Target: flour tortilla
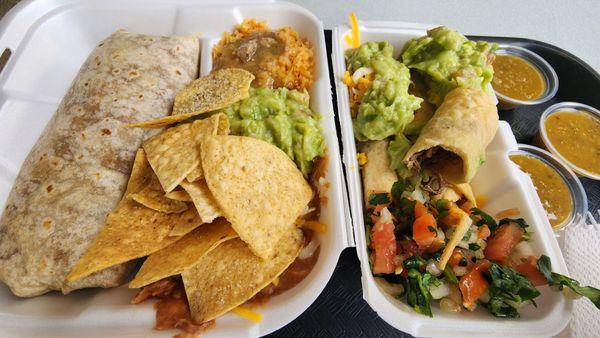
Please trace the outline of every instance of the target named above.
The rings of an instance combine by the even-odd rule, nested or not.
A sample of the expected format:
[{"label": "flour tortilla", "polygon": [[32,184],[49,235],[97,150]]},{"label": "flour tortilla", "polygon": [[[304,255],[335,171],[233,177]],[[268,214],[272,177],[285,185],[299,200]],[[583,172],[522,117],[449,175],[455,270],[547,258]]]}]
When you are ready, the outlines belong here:
[{"label": "flour tortilla", "polygon": [[75,289],[94,287],[113,287],[122,284],[130,274],[133,264],[120,264],[72,283],[66,281],[66,276],[89,245],[105,221],[107,214],[113,210],[123,196],[136,151],[144,138],[148,136],[144,130],[122,128],[127,124],[163,117],[170,113],[175,95],[198,75],[199,40],[194,36],[164,37],[133,34],[125,31],[118,31],[99,43],[82,66],[54,115],[24,162],[8,199],[0,224],[0,278],[16,296],[29,297],[55,290],[67,293]]},{"label": "flour tortilla", "polygon": [[496,106],[488,94],[479,89],[463,88],[456,88],[448,94],[429,122],[425,126],[414,144],[407,153],[404,160],[409,169],[422,168],[433,173],[439,174],[446,180],[454,184],[469,183],[485,160],[485,149],[492,140],[498,127],[498,114]]}]

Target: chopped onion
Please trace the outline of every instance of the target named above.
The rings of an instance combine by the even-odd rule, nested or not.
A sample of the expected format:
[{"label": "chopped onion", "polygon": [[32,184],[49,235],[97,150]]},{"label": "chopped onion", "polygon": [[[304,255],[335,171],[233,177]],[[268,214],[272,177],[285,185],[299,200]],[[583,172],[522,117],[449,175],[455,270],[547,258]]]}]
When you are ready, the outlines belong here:
[{"label": "chopped onion", "polygon": [[436,262],[433,260],[429,260],[429,261],[426,267],[426,271],[432,275],[437,277],[438,276],[442,274],[442,272],[437,266]]},{"label": "chopped onion", "polygon": [[440,309],[445,312],[456,313],[461,312],[462,309],[459,303],[457,303],[451,299],[449,298],[442,298],[440,302]]},{"label": "chopped onion", "polygon": [[313,236],[313,237],[310,243],[303,248],[300,252],[298,258],[301,259],[307,259],[313,256],[318,247],[319,247],[320,243],[318,239],[318,236]]},{"label": "chopped onion", "polygon": [[484,303],[488,303],[490,299],[490,297],[489,290],[487,290],[477,299]]},{"label": "chopped onion", "polygon": [[452,268],[456,276],[459,277],[463,276],[468,273],[468,271],[467,267],[457,266],[456,266]]},{"label": "chopped onion", "polygon": [[460,305],[461,303],[462,305],[462,295],[459,288],[455,285],[450,285],[450,292],[448,296],[451,300]]},{"label": "chopped onion", "polygon": [[450,294],[450,290],[449,285],[445,282],[443,282],[438,285],[429,285],[429,291],[433,299],[440,299],[449,295]]},{"label": "chopped onion", "polygon": [[394,284],[390,283],[384,279],[379,277],[374,277],[375,281],[383,290],[385,292],[395,297],[403,293],[404,289],[403,285],[399,284]]},{"label": "chopped onion", "polygon": [[359,79],[364,77],[372,73],[373,73],[373,69],[369,67],[359,67],[352,75],[352,81],[355,83],[357,83]]}]

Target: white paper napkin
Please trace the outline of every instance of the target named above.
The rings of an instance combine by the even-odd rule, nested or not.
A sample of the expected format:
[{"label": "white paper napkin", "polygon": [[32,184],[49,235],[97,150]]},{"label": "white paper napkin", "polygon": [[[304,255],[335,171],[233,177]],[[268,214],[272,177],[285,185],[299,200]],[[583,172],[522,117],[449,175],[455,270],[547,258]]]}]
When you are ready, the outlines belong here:
[{"label": "white paper napkin", "polygon": [[[600,285],[600,226],[596,224],[594,225],[582,225],[569,226],[565,232],[564,255],[571,277],[579,281],[581,285],[599,287]],[[579,299],[574,302],[574,310],[570,326],[572,337],[598,337],[600,334],[600,311],[587,299]]]}]

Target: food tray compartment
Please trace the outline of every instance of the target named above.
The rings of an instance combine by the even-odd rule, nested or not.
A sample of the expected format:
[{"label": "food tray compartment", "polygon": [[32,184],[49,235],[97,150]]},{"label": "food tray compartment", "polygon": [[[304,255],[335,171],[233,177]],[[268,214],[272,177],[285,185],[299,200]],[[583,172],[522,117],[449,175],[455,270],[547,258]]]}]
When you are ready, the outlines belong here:
[{"label": "food tray compartment", "polygon": [[[136,33],[170,35],[197,33],[201,36],[201,75],[207,74],[211,67],[210,49],[224,31],[230,31],[247,17],[267,21],[270,27],[291,26],[315,46],[316,67],[315,82],[310,90],[311,108],[322,115],[321,123],[327,143],[329,160],[326,180],[332,184],[327,193],[328,203],[322,210],[321,221],[328,225],[327,234],[320,235],[321,249],[319,260],[310,275],[293,289],[271,299],[266,306],[258,309],[263,316],[262,322],[257,324],[232,314],[228,314],[218,319],[215,327],[202,335],[209,336],[257,336],[267,334],[287,324],[300,315],[319,295],[331,277],[340,253],[348,244],[344,204],[345,186],[343,182],[338,144],[336,133],[324,36],[322,24],[315,16],[303,8],[293,4],[265,1],[217,1],[204,3],[182,0],[169,1],[159,0],[142,1],[132,0],[79,0],[43,1],[25,1],[10,12],[0,24],[0,50],[11,48],[12,55],[0,76],[0,202],[3,206],[22,162],[50,119],[82,63],[98,42],[121,27]],[[153,331],[155,312],[150,301],[135,306],[129,303],[136,291],[125,286],[107,290],[80,290],[66,296],[55,293],[29,299],[16,298],[3,283],[0,287],[0,336],[44,337],[173,336],[177,331]]]},{"label": "food tray compartment", "polygon": [[[376,286],[369,267],[364,229],[362,188],[349,107],[348,90],[341,80],[346,68],[343,52],[350,47],[344,40],[344,36],[350,32],[350,27],[342,24],[334,30],[332,39],[333,51],[332,58],[338,103],[338,111],[342,132],[343,158],[349,193],[350,207],[358,256],[361,263],[363,297],[379,316],[397,329],[418,336],[465,336],[480,335],[497,336],[521,334],[529,336],[549,336],[559,333],[568,323],[572,310],[572,302],[564,299],[561,295],[551,292],[547,287],[541,288],[542,294],[539,298],[538,308],[529,307],[521,310],[522,318],[515,320],[504,320],[493,317],[480,308],[472,313],[451,314],[442,312],[436,306],[432,309],[434,314],[433,319],[416,313],[405,302],[397,300],[386,294]],[[499,211],[517,206],[534,231],[534,250],[551,258],[554,270],[560,273],[567,273],[566,265],[530,179],[517,168],[508,158],[509,152],[517,149],[517,143],[507,122],[500,122],[499,130],[487,150],[487,159],[472,183],[475,194],[487,196],[489,200],[483,209],[493,215]],[[391,43],[397,56],[405,42],[412,38],[425,35],[427,29],[436,26],[395,22],[359,22],[361,42],[386,40]]]}]

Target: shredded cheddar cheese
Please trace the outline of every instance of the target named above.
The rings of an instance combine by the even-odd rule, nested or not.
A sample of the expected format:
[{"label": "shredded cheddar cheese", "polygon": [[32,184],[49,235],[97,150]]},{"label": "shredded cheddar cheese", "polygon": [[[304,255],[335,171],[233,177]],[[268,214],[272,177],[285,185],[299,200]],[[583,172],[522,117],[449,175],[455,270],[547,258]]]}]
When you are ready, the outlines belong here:
[{"label": "shredded cheddar cheese", "polygon": [[260,323],[262,320],[262,314],[259,313],[251,310],[247,308],[240,306],[238,306],[232,310],[232,312],[239,316],[249,320],[256,323]]},{"label": "shredded cheddar cheese", "polygon": [[314,231],[318,233],[322,234],[326,233],[327,229],[327,225],[321,222],[312,220],[306,220],[302,225],[302,227],[313,230]]},{"label": "shredded cheddar cheese", "polygon": [[357,156],[358,164],[361,166],[365,165],[368,161],[368,160],[367,156],[363,153],[357,153]]},{"label": "shredded cheddar cheese", "polygon": [[349,19],[352,30],[352,46],[357,49],[360,45],[360,38],[358,25],[358,21],[355,13],[351,12],[349,16]]},{"label": "shredded cheddar cheese", "polygon": [[278,285],[280,280],[279,281],[279,277],[276,277],[272,282],[273,285],[276,286]]},{"label": "shredded cheddar cheese", "polygon": [[345,35],[344,37],[345,41],[348,45],[353,46],[354,44],[353,45],[352,37],[349,35]]}]

